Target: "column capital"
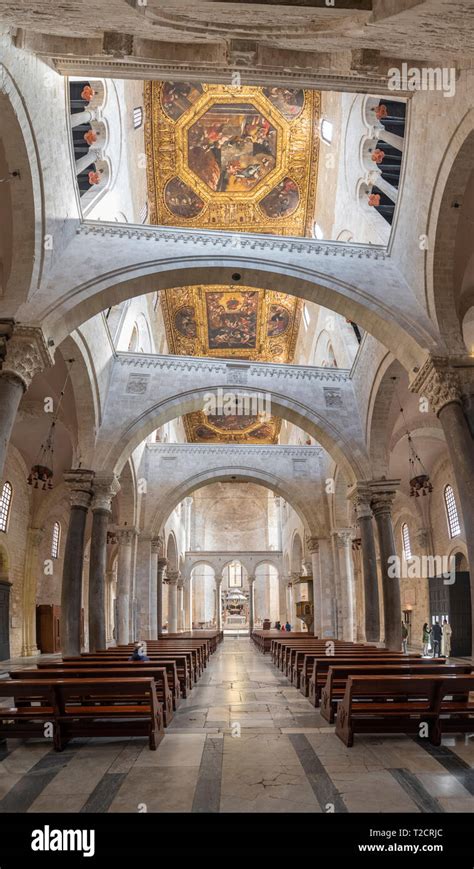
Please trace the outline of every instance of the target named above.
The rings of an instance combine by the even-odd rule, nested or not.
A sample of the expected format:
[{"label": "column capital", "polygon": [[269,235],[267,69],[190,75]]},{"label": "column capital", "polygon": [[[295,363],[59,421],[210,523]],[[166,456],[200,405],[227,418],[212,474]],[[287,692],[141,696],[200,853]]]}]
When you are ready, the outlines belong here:
[{"label": "column capital", "polygon": [[356,514],[358,520],[366,518],[372,518],[372,514],[370,506],[371,496],[370,483],[365,481],[359,481],[354,484],[349,491],[347,497],[353,504]]},{"label": "column capital", "polygon": [[319,538],[315,537],[307,537],[306,540],[307,549],[311,554],[320,552],[319,551]]},{"label": "column capital", "polygon": [[167,558],[163,557],[159,557],[158,560],[158,569],[162,571],[164,570],[167,565],[168,561]]},{"label": "column capital", "polygon": [[336,529],[335,533],[337,540],[338,545],[342,547],[347,547],[352,544],[352,533],[353,535],[352,529],[346,528]]},{"label": "column capital", "polygon": [[92,489],[94,477],[94,471],[83,469],[72,469],[63,475],[64,480],[69,490],[71,507],[81,507],[88,510],[92,497]]},{"label": "column capital", "polygon": [[151,538],[151,546],[152,554],[156,554],[160,555],[163,550],[163,542],[164,544],[163,537],[157,536]]},{"label": "column capital", "polygon": [[375,517],[385,514],[391,514],[392,506],[401,482],[400,480],[383,480],[371,481],[370,485],[371,495],[371,500],[370,505]]},{"label": "column capital", "polygon": [[91,506],[92,512],[102,510],[110,513],[112,500],[120,490],[120,484],[115,474],[103,474],[99,473],[94,477],[93,486],[93,498]]},{"label": "column capital", "polygon": [[426,397],[433,412],[437,415],[446,405],[454,402],[461,403],[461,388],[458,374],[450,364],[450,360],[444,357],[428,356],[424,364],[409,385],[410,391]]},{"label": "column capital", "polygon": [[115,530],[120,546],[131,546],[134,539],[137,535],[137,529],[133,526],[117,526]]},{"label": "column capital", "polygon": [[24,391],[28,389],[34,376],[41,371],[52,366],[54,362],[52,352],[40,327],[21,325],[11,325],[11,321],[1,321],[0,326],[0,359],[2,359],[1,376],[11,377],[21,381]]},{"label": "column capital", "polygon": [[248,580],[249,586],[255,582],[256,577],[252,575],[248,575],[247,580]]},{"label": "column capital", "polygon": [[180,574],[179,570],[168,570],[166,576],[166,582],[171,585],[177,585]]}]

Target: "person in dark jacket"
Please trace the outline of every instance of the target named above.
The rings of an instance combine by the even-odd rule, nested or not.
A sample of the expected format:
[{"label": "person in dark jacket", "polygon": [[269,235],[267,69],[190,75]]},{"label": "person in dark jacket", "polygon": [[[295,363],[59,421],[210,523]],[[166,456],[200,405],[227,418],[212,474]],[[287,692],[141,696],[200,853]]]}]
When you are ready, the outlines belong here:
[{"label": "person in dark jacket", "polygon": [[442,636],[442,630],[441,626],[437,620],[436,620],[432,628],[432,633],[433,657],[439,657],[440,655]]},{"label": "person in dark jacket", "polygon": [[134,649],[131,655],[128,660],[130,661],[134,661],[149,662],[150,660],[148,656],[147,658],[145,644],[141,641],[134,644]]},{"label": "person in dark jacket", "polygon": [[289,622],[287,620],[285,627],[285,631],[287,632],[291,632],[291,626]]}]

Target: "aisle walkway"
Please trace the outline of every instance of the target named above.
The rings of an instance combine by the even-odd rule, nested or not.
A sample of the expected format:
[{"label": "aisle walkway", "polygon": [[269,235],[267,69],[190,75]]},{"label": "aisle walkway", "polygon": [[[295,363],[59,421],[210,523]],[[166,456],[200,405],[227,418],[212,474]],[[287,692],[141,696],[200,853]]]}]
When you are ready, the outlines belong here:
[{"label": "aisle walkway", "polygon": [[187,700],[182,702],[157,752],[150,752],[143,739],[74,741],[62,754],[53,753],[45,743],[9,741],[7,753],[0,745],[0,812],[16,811],[207,812],[415,812],[474,811],[474,738],[449,737],[440,749],[404,737],[356,737],[354,748],[348,750],[334,734],[334,730],[273,665],[269,657],[261,655],[247,638],[225,639]]}]

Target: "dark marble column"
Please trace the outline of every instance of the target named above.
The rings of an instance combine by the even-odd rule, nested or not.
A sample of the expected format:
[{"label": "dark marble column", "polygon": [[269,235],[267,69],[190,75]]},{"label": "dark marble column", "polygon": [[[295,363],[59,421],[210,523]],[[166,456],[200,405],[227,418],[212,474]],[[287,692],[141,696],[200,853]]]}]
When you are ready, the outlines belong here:
[{"label": "dark marble column", "polygon": [[400,481],[388,481],[382,480],[371,483],[372,494],[371,507],[376,521],[379,543],[381,572],[382,578],[385,636],[385,644],[390,650],[401,651],[401,610],[400,579],[399,572],[394,569],[396,554],[392,518],[392,506]]},{"label": "dark marble column", "polygon": [[0,320],[0,361],[1,365],[0,378],[0,479],[2,478],[8,445],[20,402],[24,393],[29,387],[33,378],[36,374],[52,364],[52,358],[47,346],[41,328],[15,325],[12,320]]},{"label": "dark marble column", "polygon": [[361,540],[361,548],[363,575],[365,624],[365,638],[367,642],[380,642],[380,619],[377,562],[372,512],[370,508],[370,493],[366,485],[357,484],[349,495],[354,502]]},{"label": "dark marble column", "polygon": [[158,637],[163,636],[163,577],[167,563],[167,559],[163,557],[158,559],[157,576],[157,631]]},{"label": "dark marble column", "polygon": [[468,554],[470,573],[471,597],[472,651],[474,655],[474,440],[462,406],[462,394],[466,394],[472,406],[474,372],[471,364],[461,364],[462,360],[454,360],[455,364],[451,364],[449,359],[437,357],[429,357],[410,385],[411,391],[418,393],[428,401],[429,407],[438,417],[442,426],[457,486]]},{"label": "dark marble column", "polygon": [[90,554],[89,583],[89,651],[95,651],[106,648],[106,615],[105,611],[106,599],[105,591],[107,560],[107,531],[111,513],[111,501],[120,488],[116,475],[96,475],[93,484],[94,495],[91,507],[93,515]]},{"label": "dark marble column", "polygon": [[70,490],[71,498],[71,509],[64,554],[64,560],[61,595],[61,646],[63,655],[79,655],[81,650],[82,575],[83,567],[84,540],[87,512],[91,502],[94,472],[80,469],[70,471],[63,476]]}]

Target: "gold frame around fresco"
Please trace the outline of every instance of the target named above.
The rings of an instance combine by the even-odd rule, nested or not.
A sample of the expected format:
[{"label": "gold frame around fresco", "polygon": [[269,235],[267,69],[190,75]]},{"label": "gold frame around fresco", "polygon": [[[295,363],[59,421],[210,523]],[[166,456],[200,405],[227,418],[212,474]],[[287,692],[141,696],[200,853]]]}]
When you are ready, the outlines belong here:
[{"label": "gold frame around fresco", "polygon": [[[304,90],[304,105],[301,113],[293,120],[286,119],[264,94],[261,87],[222,85],[202,85],[203,93],[189,109],[175,122],[162,109],[160,94],[164,82],[150,81],[144,83],[145,121],[145,140],[147,160],[147,177],[150,223],[157,225],[274,234],[285,236],[311,236],[314,218],[319,155],[319,138],[315,131],[320,115],[320,92]],[[254,104],[277,129],[279,140],[276,166],[254,189],[246,192],[214,192],[187,166],[186,155],[187,130],[214,104],[222,101]],[[175,176],[179,177],[195,191],[205,203],[204,210],[196,217],[188,218],[179,217],[168,209],[164,196],[166,184]],[[300,196],[298,205],[294,212],[283,217],[269,218],[259,206],[259,202],[286,176],[291,177],[298,187]]]}]

